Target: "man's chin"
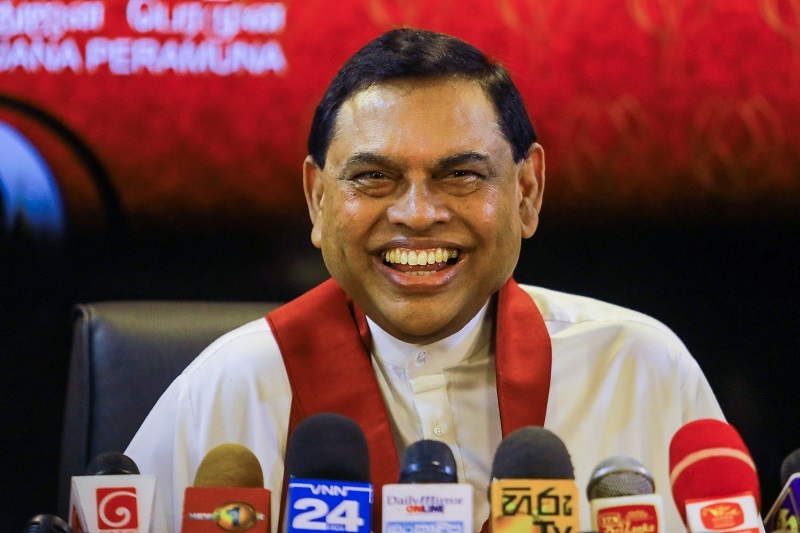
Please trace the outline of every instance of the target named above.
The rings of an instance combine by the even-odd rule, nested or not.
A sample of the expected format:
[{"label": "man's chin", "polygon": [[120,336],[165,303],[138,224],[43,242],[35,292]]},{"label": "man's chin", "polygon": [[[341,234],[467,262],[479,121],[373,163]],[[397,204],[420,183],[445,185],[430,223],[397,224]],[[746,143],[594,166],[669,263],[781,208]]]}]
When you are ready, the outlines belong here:
[{"label": "man's chin", "polygon": [[428,344],[445,338],[459,331],[465,324],[458,324],[455,316],[451,317],[438,315],[424,310],[416,310],[413,317],[399,317],[389,314],[383,323],[376,321],[385,331],[398,339],[411,344]]}]

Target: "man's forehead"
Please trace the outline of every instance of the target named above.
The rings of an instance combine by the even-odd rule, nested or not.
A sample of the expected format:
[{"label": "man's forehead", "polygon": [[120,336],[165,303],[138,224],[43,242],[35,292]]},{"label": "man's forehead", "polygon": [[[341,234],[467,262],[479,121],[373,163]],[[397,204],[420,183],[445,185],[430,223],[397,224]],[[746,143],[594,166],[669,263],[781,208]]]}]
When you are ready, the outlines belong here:
[{"label": "man's forehead", "polygon": [[[475,150],[478,145],[495,144],[499,142],[510,147],[497,122],[497,116],[493,104],[477,82],[459,78],[436,78],[430,79],[404,78],[374,84],[351,95],[340,108],[332,131],[330,148],[346,146],[361,151],[372,149],[360,143],[368,142],[382,145],[393,142],[405,145],[419,145],[426,137],[436,145],[461,142],[465,143],[464,150]],[[486,146],[487,151],[493,147]]]},{"label": "man's forehead", "polygon": [[479,83],[473,80],[460,76],[450,76],[446,77],[411,77],[395,78],[369,84],[355,91],[344,100],[341,107],[388,106],[407,96],[412,96],[420,90],[437,91],[452,93],[456,91],[473,96],[475,105],[487,105],[493,109],[493,104]]}]

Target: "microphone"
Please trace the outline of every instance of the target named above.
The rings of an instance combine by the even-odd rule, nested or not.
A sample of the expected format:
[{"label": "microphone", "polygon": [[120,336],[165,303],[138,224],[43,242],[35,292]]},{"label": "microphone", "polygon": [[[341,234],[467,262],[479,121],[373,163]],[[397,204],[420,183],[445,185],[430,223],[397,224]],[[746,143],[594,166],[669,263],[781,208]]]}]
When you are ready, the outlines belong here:
[{"label": "microphone", "polygon": [[441,484],[458,483],[457,472],[454,456],[449,446],[440,441],[424,439],[411,444],[406,449],[401,457],[399,483],[404,484],[424,483],[431,484]]},{"label": "microphone", "polygon": [[763,532],[764,528],[759,514],[760,500],[759,482],[754,462],[740,435],[731,425],[717,419],[699,419],[686,424],[677,431],[671,440],[669,449],[670,477],[674,501],[689,531]]},{"label": "microphone", "polygon": [[59,517],[51,514],[40,514],[33,517],[28,523],[23,530],[22,533],[73,533],[73,531],[65,521]]},{"label": "microphone", "polygon": [[620,455],[603,460],[593,470],[587,488],[587,496],[590,502],[592,530],[600,533],[637,532],[656,533],[664,531],[662,520],[662,498],[655,493],[655,485],[652,475],[639,461],[630,457]]},{"label": "microphone", "polygon": [[776,531],[798,533],[800,527],[798,523],[800,519],[800,447],[786,457],[781,465],[780,476],[783,489],[764,520],[765,527],[767,532]]},{"label": "microphone", "polygon": [[139,475],[140,473],[138,468],[134,461],[126,455],[116,452],[108,452],[97,456],[92,459],[87,466],[85,472],[86,475]]},{"label": "microphone", "polygon": [[424,439],[416,442],[407,447],[401,458],[399,483],[384,485],[382,499],[382,524],[384,533],[403,533],[407,531],[426,531],[473,532],[473,489],[470,484],[458,484],[456,463],[452,451],[448,445],[440,441]]},{"label": "microphone", "polygon": [[574,478],[574,468],[565,445],[556,435],[542,427],[526,426],[507,435],[500,443],[493,459],[490,488],[490,520],[491,531],[499,533],[504,531],[554,533],[570,533],[579,531],[578,491]]},{"label": "microphone", "polygon": [[253,533],[266,533],[270,528],[270,491],[264,488],[263,472],[260,464],[253,452],[244,446],[232,443],[226,443],[214,447],[205,455],[198,468],[192,486],[185,489],[181,525],[181,533],[218,533],[222,531],[247,531]]},{"label": "microphone", "polygon": [[323,530],[345,531],[349,533],[370,533],[373,490],[370,480],[369,454],[366,439],[360,427],[349,417],[332,413],[321,413],[306,418],[295,427],[287,442],[286,467],[289,477],[287,501],[288,512],[287,523],[287,533],[309,532]]},{"label": "microphone", "polygon": [[151,524],[151,519],[154,503],[156,479],[154,475],[141,475],[134,461],[124,454],[117,452],[108,452],[97,456],[90,462],[84,476],[73,476],[70,497],[69,526],[75,531],[124,530],[128,533],[149,533]]}]

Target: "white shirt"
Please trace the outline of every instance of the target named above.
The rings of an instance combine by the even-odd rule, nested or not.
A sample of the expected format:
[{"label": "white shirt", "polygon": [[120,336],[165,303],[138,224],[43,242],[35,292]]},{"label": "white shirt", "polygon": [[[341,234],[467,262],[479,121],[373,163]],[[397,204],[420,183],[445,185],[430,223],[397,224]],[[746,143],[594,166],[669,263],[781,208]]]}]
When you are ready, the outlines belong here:
[{"label": "white shirt", "polygon": [[[399,456],[412,443],[424,438],[443,441],[451,447],[456,462],[459,482],[471,483],[475,487],[485,487],[491,468],[491,460],[501,438],[500,414],[496,391],[496,376],[494,358],[489,356],[493,316],[487,313],[488,301],[474,318],[458,332],[445,339],[423,346],[409,344],[392,337],[368,318],[373,345],[373,366],[390,418]],[[482,524],[489,512],[489,501],[483,494],[474,501],[474,519]]]},{"label": "white shirt", "polygon": [[[563,440],[571,454],[580,493],[581,530],[590,530],[589,508],[584,491],[593,467],[611,455],[625,454],[640,460],[652,473],[664,502],[666,531],[685,531],[671,497],[668,473],[668,446],[673,434],[685,423],[696,418],[722,418],[722,413],[703,374],[680,340],[663,324],[645,315],[587,298],[522,285],[537,304],[552,340],[552,370],[545,425]],[[250,448],[260,460],[267,488],[272,491],[272,510],[279,510],[291,391],[278,347],[266,321],[260,319],[228,333],[209,346],[168,388],[126,450],[143,472],[158,475],[154,532],[179,531],[184,488],[190,485],[201,459],[213,446],[235,441]],[[440,438],[455,448],[460,476],[476,486],[476,530],[489,514],[485,499],[493,452],[501,439],[490,342],[484,343],[487,327],[480,315],[452,338],[424,347],[426,364],[415,368],[416,349],[384,337],[381,331],[371,326],[375,349],[374,368],[393,422],[398,451],[415,441],[436,434],[437,424],[443,431]],[[272,512],[272,532],[278,531],[278,512]]]}]

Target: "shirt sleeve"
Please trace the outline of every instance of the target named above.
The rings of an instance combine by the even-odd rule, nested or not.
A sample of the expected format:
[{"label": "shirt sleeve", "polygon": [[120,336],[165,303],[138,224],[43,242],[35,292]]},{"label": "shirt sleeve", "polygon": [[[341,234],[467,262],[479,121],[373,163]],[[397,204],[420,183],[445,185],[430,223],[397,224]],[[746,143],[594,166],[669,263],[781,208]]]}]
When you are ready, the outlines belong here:
[{"label": "shirt sleeve", "polygon": [[149,414],[129,445],[125,453],[135,461],[142,474],[152,474],[156,476],[156,490],[152,521],[152,531],[173,533],[180,531],[180,525],[183,501],[183,494],[186,486],[192,485],[191,458],[198,453],[195,445],[196,439],[190,437],[194,432],[193,416],[186,389],[184,376],[180,375],[166,390]]},{"label": "shirt sleeve", "polygon": [[265,320],[261,319],[247,324],[221,337],[202,352],[169,387],[155,405],[125,451],[137,464],[142,473],[156,475],[156,495],[153,518],[153,531],[160,533],[180,532],[185,489],[192,485],[197,468],[208,451],[218,445],[232,442],[246,446],[256,455],[262,467],[266,488],[272,491],[272,509],[279,508],[283,474],[283,460],[292,397],[291,389],[279,350]]},{"label": "shirt sleeve", "polygon": [[683,408],[682,413],[682,419],[684,424],[696,419],[711,418],[724,421],[725,417],[712,390],[710,385],[696,360],[687,354],[686,360],[687,368],[687,373],[682,385]]}]

